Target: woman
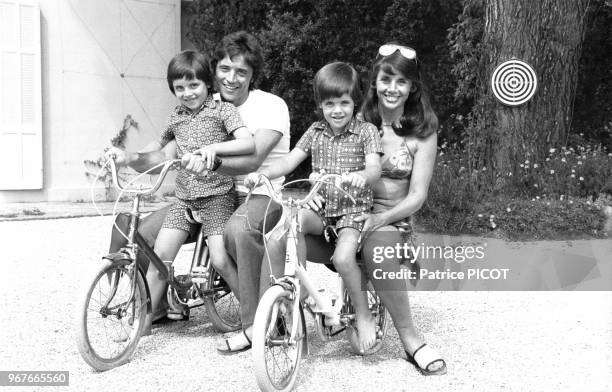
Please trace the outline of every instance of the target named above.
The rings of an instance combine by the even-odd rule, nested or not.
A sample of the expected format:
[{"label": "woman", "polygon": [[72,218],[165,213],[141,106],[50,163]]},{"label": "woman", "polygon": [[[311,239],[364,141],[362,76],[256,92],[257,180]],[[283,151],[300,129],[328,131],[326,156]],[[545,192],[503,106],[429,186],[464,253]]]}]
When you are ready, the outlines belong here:
[{"label": "woman", "polygon": [[424,204],[433,172],[437,148],[437,118],[431,107],[427,90],[422,81],[419,63],[414,49],[394,44],[386,44],[380,47],[372,69],[370,86],[362,108],[362,114],[365,120],[376,125],[380,130],[383,150],[381,179],[374,185],[374,204],[372,213],[361,218],[365,221],[363,229],[364,240],[363,253],[369,276],[378,294],[390,313],[407,355],[407,360],[416,366],[425,375],[446,374],[446,363],[433,349],[426,345],[414,326],[410,310],[407,286],[393,287],[398,283],[374,278],[373,269],[382,269],[387,272],[400,271],[403,260],[395,258],[374,261],[374,248],[392,246],[410,241],[411,228],[410,217]]}]

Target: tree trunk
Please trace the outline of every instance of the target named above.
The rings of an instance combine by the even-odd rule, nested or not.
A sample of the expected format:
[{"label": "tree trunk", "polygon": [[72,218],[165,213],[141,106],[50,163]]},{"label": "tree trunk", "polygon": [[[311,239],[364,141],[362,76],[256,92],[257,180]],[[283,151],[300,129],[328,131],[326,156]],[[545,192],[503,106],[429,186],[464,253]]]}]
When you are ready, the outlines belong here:
[{"label": "tree trunk", "polygon": [[[486,0],[484,40],[486,90],[480,100],[483,118],[479,119],[482,128],[475,136],[486,139],[484,156],[480,156],[480,162],[493,169],[494,173],[503,176],[516,170],[516,165],[528,159],[532,161],[542,159],[549,148],[565,143],[571,125],[573,105],[578,74],[578,65],[585,28],[585,16],[589,0]],[[513,58],[527,62],[533,67],[538,79],[538,88],[531,101],[516,107],[506,106],[494,99],[490,85],[490,78],[494,70],[499,64]]]}]

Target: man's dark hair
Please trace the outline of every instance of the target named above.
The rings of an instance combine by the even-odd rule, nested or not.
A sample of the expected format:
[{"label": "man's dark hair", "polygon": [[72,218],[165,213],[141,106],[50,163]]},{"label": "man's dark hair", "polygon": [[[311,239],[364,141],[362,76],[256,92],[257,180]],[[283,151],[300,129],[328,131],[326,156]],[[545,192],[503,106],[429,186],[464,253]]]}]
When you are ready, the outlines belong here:
[{"label": "man's dark hair", "polygon": [[252,68],[253,74],[249,87],[250,90],[256,87],[262,72],[264,62],[263,57],[262,49],[257,39],[251,34],[244,31],[238,31],[225,36],[215,50],[213,55],[212,66],[214,71],[218,62],[227,56],[232,59],[236,56],[242,55],[246,63]]}]

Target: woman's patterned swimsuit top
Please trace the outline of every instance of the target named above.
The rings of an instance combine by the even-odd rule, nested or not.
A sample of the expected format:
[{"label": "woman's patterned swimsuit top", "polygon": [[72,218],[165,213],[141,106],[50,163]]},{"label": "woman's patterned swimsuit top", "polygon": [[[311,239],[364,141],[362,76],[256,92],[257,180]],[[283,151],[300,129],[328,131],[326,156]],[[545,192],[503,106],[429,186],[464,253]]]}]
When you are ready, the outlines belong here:
[{"label": "woman's patterned swimsuit top", "polygon": [[411,175],[413,163],[413,158],[404,138],[399,149],[388,157],[387,155],[383,156],[381,177],[384,177],[392,179],[408,179]]}]

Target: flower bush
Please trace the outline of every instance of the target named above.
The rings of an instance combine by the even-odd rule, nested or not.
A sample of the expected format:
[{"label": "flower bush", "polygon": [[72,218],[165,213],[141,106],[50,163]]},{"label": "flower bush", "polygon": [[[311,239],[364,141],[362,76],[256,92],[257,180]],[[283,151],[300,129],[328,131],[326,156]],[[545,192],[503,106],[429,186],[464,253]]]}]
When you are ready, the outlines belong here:
[{"label": "flower bush", "polygon": [[[437,162],[427,201],[416,217],[418,224],[427,230],[450,233],[491,234],[513,240],[557,239],[561,237],[592,236],[602,236],[605,219],[603,207],[612,203],[612,155],[600,145],[593,145],[583,142],[572,147],[552,149],[542,162],[534,162],[527,158],[517,165],[517,173],[506,173],[503,177],[491,179],[492,174],[487,168],[473,169],[468,166],[468,148],[459,144],[443,145],[439,148]],[[505,186],[495,186],[505,182]]]}]

